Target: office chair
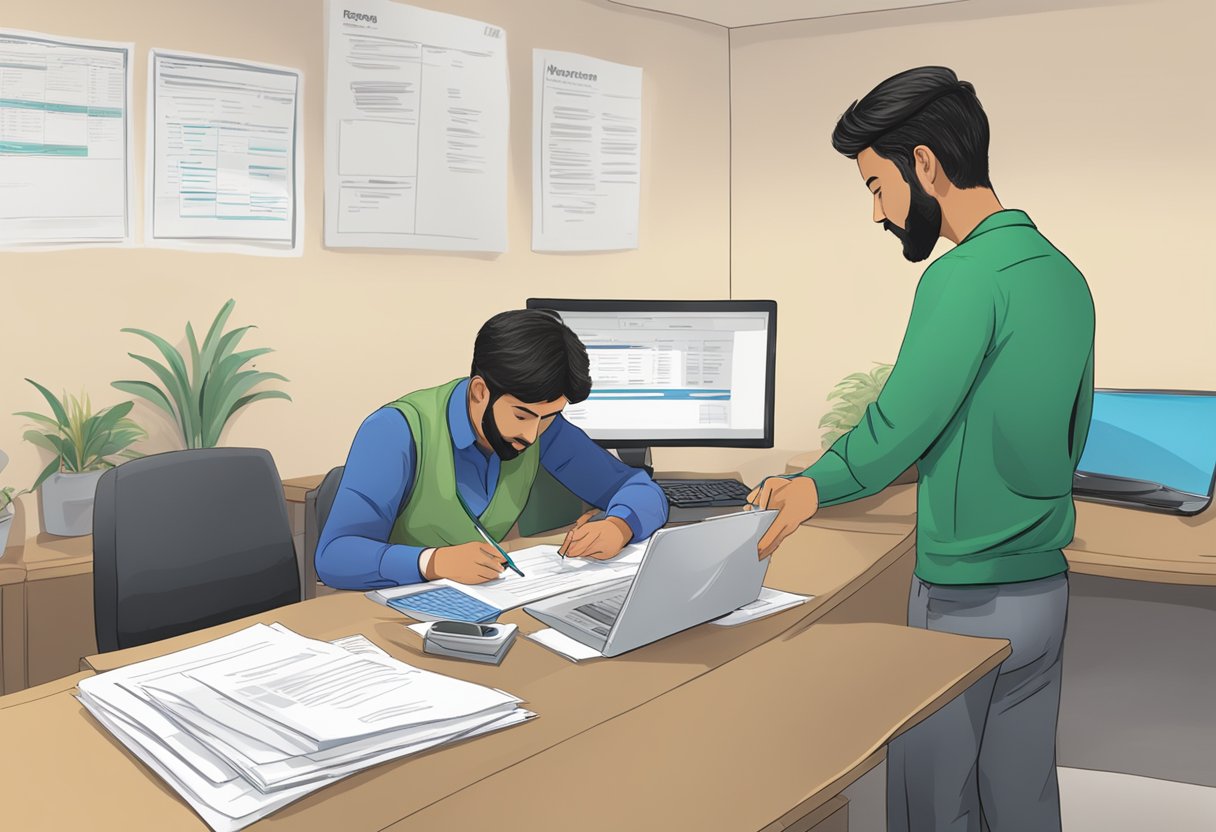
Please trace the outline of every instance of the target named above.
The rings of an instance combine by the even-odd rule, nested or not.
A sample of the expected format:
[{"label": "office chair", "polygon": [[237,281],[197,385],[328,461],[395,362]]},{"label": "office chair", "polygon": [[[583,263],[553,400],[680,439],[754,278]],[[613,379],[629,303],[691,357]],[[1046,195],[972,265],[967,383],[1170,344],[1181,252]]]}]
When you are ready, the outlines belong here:
[{"label": "office chair", "polygon": [[318,487],[305,494],[305,554],[303,559],[302,584],[305,599],[315,597],[317,580],[315,558],[320,534],[330,513],[344,470],[344,466],[336,466],[328,472]]},{"label": "office chair", "polygon": [[270,453],[260,448],[214,448],[168,452],[133,460],[108,471],[99,479],[94,504],[94,596],[97,643],[100,652],[126,648],[205,628],[300,600],[299,574],[281,481]]}]

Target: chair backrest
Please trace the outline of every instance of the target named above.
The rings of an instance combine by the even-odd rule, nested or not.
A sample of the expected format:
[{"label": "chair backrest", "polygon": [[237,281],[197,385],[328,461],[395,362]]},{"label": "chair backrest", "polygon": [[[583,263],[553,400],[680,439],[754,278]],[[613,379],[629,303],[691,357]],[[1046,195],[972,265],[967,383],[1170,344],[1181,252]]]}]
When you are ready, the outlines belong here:
[{"label": "chair backrest", "polygon": [[301,597],[295,552],[281,482],[272,457],[265,449],[215,448],[169,452],[133,460],[106,472],[98,482],[94,504],[94,595],[97,644],[100,652],[131,647],[222,623],[298,601]]},{"label": "chair backrest", "polygon": [[302,579],[304,598],[315,598],[317,581],[315,559],[320,534],[327,520],[342,478],[344,466],[337,466],[329,471],[317,488],[307,492],[305,499],[305,524],[303,569]]}]

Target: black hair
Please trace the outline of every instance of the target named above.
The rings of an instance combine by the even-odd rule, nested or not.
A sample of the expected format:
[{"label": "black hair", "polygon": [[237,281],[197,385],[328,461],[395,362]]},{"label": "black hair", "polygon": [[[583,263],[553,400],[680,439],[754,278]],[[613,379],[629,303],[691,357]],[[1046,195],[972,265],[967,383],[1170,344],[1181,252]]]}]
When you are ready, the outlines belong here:
[{"label": "black hair", "polygon": [[877,155],[893,162],[910,185],[915,182],[913,150],[922,144],[934,152],[951,183],[962,190],[978,186],[990,188],[988,157],[990,135],[988,120],[972,84],[959,80],[953,69],[937,66],[926,66],[907,70],[884,80],[859,101],[855,101],[840,118],[832,134],[832,146],[843,155],[855,159],[863,149],[872,148]]},{"label": "black hair", "polygon": [[583,402],[592,391],[588,355],[584,345],[557,313],[550,310],[531,309],[506,311],[495,315],[482,326],[476,337],[470,374],[483,377],[494,399],[506,393],[528,403],[551,402],[564,395],[570,403]]}]

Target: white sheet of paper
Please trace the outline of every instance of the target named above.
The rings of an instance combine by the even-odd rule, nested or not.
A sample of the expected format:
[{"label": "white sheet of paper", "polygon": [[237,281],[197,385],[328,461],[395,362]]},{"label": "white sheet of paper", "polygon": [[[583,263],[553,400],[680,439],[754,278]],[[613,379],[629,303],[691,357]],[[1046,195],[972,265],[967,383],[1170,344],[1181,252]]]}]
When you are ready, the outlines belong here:
[{"label": "white sheet of paper", "polygon": [[528,638],[574,662],[603,657],[600,652],[577,641],[551,628],[547,628],[527,635]]},{"label": "white sheet of paper", "polygon": [[641,167],[642,69],[577,54],[536,49],[533,53],[533,251],[583,251],[637,249]]},{"label": "white sheet of paper", "polygon": [[145,226],[145,243],[159,247],[281,256],[302,254],[304,173],[302,72],[295,69],[231,59],[153,49],[149,57]]},{"label": "white sheet of paper", "polygon": [[476,585],[467,585],[445,580],[373,591],[367,594],[379,603],[439,586],[451,586],[472,597],[503,611],[512,609],[569,591],[631,576],[636,573],[646,546],[644,542],[627,546],[614,558],[602,561],[586,558],[565,558],[558,554],[558,545],[538,545],[510,553],[513,560],[525,574],[522,578],[507,568],[496,580]]},{"label": "white sheet of paper", "polygon": [[327,0],[326,17],[327,66],[325,126],[325,246],[504,252],[507,244],[507,148],[509,101],[505,31],[495,25],[384,0],[362,0],[357,5]]},{"label": "white sheet of paper", "polygon": [[132,242],[131,220],[133,123],[130,112],[133,44],[80,39],[11,30],[0,30],[0,65],[4,66],[0,109],[0,246],[42,249],[92,245],[120,245]]},{"label": "white sheet of paper", "polygon": [[304,645],[280,642],[184,671],[184,675],[202,684],[257,715],[298,734],[315,745],[310,753],[344,742],[407,727],[511,707],[518,700],[488,688],[416,668],[392,659],[353,655],[333,646],[312,641],[313,649],[304,649]]},{"label": "white sheet of paper", "polygon": [[717,619],[711,622],[720,626],[734,626],[756,620],[799,605],[811,600],[815,596],[804,596],[763,587],[757,600],[745,605],[734,612]]}]

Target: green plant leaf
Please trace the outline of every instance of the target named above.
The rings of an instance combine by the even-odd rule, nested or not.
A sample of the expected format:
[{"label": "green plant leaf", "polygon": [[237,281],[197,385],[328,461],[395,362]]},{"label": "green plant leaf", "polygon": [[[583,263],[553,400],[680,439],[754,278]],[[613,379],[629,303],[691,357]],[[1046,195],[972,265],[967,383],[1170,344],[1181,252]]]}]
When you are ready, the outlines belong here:
[{"label": "green plant leaf", "polygon": [[238,343],[246,332],[257,327],[251,325],[247,325],[228,332],[220,340],[208,366],[214,368],[223,363],[234,351]]},{"label": "green plant leaf", "polygon": [[201,349],[200,363],[204,370],[213,366],[215,357],[220,345],[221,333],[235,304],[235,299],[229,299],[223,306],[214,319],[204,339]]},{"label": "green plant leaf", "polygon": [[60,470],[60,458],[57,456],[40,474],[31,488],[31,491],[37,490],[48,477]]},{"label": "green plant leaf", "polygon": [[218,399],[212,396],[212,391],[206,391],[209,399],[206,403],[207,413],[205,417],[204,447],[215,447],[227,419],[227,414],[232,411],[236,401],[253,387],[262,382],[273,380],[288,381],[281,374],[267,372],[245,371],[233,375],[223,386]]},{"label": "green plant leaf", "polygon": [[57,397],[54,396],[49,390],[33,380],[26,378],[25,380],[35,387],[41,393],[48,403],[54,416],[58,421],[60,427],[66,427],[68,423],[68,417],[64,407]]},{"label": "green plant leaf", "polygon": [[59,451],[57,446],[51,442],[48,435],[34,430],[27,430],[23,435],[24,439],[37,447],[47,450],[57,455]]},{"label": "green plant leaf", "polygon": [[184,389],[189,389],[189,378],[183,357],[179,351],[160,336],[145,330],[134,328],[123,328],[122,332],[140,335],[154,344],[165,359],[168,366]]},{"label": "green plant leaf", "polygon": [[177,414],[169,400],[161,389],[146,381],[129,380],[113,381],[112,386],[126,393],[139,396],[165,411],[169,416],[178,421]]},{"label": "green plant leaf", "polygon": [[169,369],[152,359],[147,357],[129,353],[129,355],[147,366],[160,380],[177,408],[179,427],[188,446],[189,438],[195,431],[195,409],[191,406],[193,398],[180,383]]},{"label": "green plant leaf", "polygon": [[238,399],[226,416],[225,421],[239,410],[247,405],[257,401],[268,399],[280,399],[292,401],[291,396],[284,391],[278,390],[265,390]]},{"label": "green plant leaf", "polygon": [[44,415],[25,411],[16,412],[12,415],[22,416],[37,422],[56,431],[61,430],[61,425],[54,420]]}]

